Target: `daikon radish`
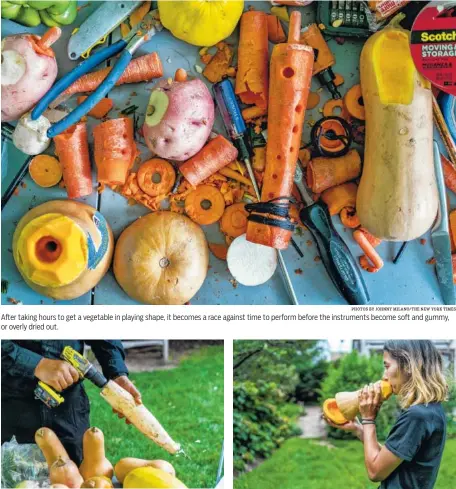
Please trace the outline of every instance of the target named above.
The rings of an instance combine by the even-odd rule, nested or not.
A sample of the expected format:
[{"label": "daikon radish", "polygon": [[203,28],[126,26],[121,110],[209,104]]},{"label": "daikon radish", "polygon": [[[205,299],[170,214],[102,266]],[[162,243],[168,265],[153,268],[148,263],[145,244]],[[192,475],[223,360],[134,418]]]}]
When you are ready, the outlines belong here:
[{"label": "daikon radish", "polygon": [[115,410],[124,415],[127,420],[145,435],[157,444],[172,454],[177,453],[180,449],[180,445],[174,441],[172,439],[151,412],[143,405],[137,405],[132,395],[113,381],[109,381],[107,385],[101,390],[101,395]]}]

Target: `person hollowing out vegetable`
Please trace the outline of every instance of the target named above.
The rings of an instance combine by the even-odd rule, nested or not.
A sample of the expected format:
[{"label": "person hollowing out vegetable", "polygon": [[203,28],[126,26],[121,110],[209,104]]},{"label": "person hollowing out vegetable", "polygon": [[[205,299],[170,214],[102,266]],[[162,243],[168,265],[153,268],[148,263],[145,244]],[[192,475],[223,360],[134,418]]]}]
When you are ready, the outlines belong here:
[{"label": "person hollowing out vegetable", "polygon": [[[1,443],[9,441],[14,435],[19,443],[34,443],[35,432],[42,427],[47,427],[53,430],[59,438],[73,461],[78,465],[82,462],[82,439],[85,432],[90,426],[89,420],[90,408],[89,401],[77,370],[68,363],[59,358],[65,346],[69,346],[82,354],[85,343],[91,346],[92,350],[101,366],[105,377],[111,379],[132,395],[137,404],[141,404],[141,394],[128,378],[128,370],[125,364],[125,353],[120,341],[112,340],[82,340],[10,341],[1,341],[2,361],[1,388]],[[49,408],[42,401],[35,399],[34,392],[39,379],[64,396],[64,402],[55,408]]]},{"label": "person hollowing out vegetable", "polygon": [[432,489],[436,482],[446,438],[446,417],[441,403],[446,400],[448,388],[443,372],[441,356],[431,341],[419,340],[393,340],[385,342],[384,351],[384,380],[389,381],[402,409],[383,446],[378,443],[375,421],[382,404],[382,397],[380,383],[367,385],[358,392],[361,421],[357,418],[343,425],[337,425],[325,418],[329,425],[347,431],[354,432],[364,446],[364,459],[369,479],[375,482],[381,482],[379,489]]}]

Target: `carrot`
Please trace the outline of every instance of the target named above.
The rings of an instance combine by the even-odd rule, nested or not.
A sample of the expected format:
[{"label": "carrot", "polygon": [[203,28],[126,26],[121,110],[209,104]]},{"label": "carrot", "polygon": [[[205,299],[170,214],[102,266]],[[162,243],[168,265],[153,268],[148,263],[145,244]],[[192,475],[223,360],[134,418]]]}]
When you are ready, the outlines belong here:
[{"label": "carrot", "polygon": [[128,35],[131,30],[131,29],[127,23],[121,23],[120,26],[121,34],[122,38],[124,38]]},{"label": "carrot", "polygon": [[374,248],[381,244],[382,240],[374,236],[368,231],[364,228],[360,227],[358,230],[364,234],[366,238],[369,242]]},{"label": "carrot", "polygon": [[[370,243],[363,232],[359,230],[354,230],[353,237],[357,243],[358,243],[365,255],[360,258],[360,264],[362,268],[371,273],[375,273],[383,267],[383,261],[372,245]],[[373,264],[370,267],[369,261]]]},{"label": "carrot", "polygon": [[456,254],[452,254],[452,259],[453,277],[453,283],[456,284]]},{"label": "carrot", "polygon": [[265,146],[263,147],[257,147],[253,149],[253,153],[254,153],[252,161],[252,166],[254,170],[260,171],[264,171],[266,162],[266,148]]},{"label": "carrot", "polygon": [[249,122],[253,120],[263,116],[267,114],[267,108],[263,108],[255,106],[251,106],[246,108],[242,110],[242,114],[243,118],[246,122]]},{"label": "carrot", "polygon": [[60,37],[62,33],[61,29],[58,27],[52,27],[47,30],[43,36],[32,35],[28,36],[28,38],[32,45],[32,47],[36,53],[44,55],[51,57],[55,57],[55,54],[51,47]]},{"label": "carrot", "polygon": [[240,182],[241,183],[250,187],[252,186],[252,183],[250,179],[245,177],[238,172],[232,170],[228,168],[224,168],[218,171],[225,176],[232,179]]},{"label": "carrot", "polygon": [[215,83],[221,81],[224,76],[229,68],[233,58],[234,53],[231,47],[223,42],[219,43],[217,52],[210,60],[204,69],[203,74],[211,83]]},{"label": "carrot", "polygon": [[270,42],[277,43],[282,43],[286,41],[286,37],[279,19],[278,17],[269,14],[267,16],[268,38]]},{"label": "carrot", "polygon": [[240,37],[238,51],[238,69],[236,79],[235,91],[243,103],[250,105],[254,105],[262,109],[266,109],[268,104],[268,16],[263,12],[251,10],[244,13],[241,18]]},{"label": "carrot", "polygon": [[444,176],[445,184],[447,188],[456,194],[456,169],[453,165],[445,156],[441,155],[441,160]]},{"label": "carrot", "polygon": [[142,164],[139,168],[137,173],[138,185],[147,195],[154,197],[159,195],[168,194],[174,186],[176,176],[174,168],[168,161],[158,158],[152,158]]},{"label": "carrot", "polygon": [[456,244],[456,210],[454,210],[450,212],[449,217],[449,222],[450,232],[452,240],[452,250]]},{"label": "carrot", "polygon": [[323,157],[318,157],[311,160],[308,165],[306,174],[308,187],[315,193],[319,193],[329,188],[356,179],[361,173],[361,159],[357,149],[352,149],[345,155],[337,158]]},{"label": "carrot", "polygon": [[[129,83],[138,83],[151,80],[163,76],[163,69],[161,61],[157,53],[154,52],[137,58],[132,60],[116,83],[118,85]],[[69,96],[77,93],[94,91],[103,81],[109,73],[112,67],[108,67],[82,76],[66,89],[61,96]]]},{"label": "carrot", "polygon": [[[338,100],[330,99],[324,104],[323,109],[323,114],[325,117],[338,116],[344,118],[346,118],[348,114],[345,107],[343,100],[339,99]],[[336,109],[340,109],[337,112]]]},{"label": "carrot", "polygon": [[344,84],[345,80],[343,76],[341,74],[337,73],[335,73],[335,77],[333,81],[333,82],[336,86],[340,86],[340,85]]},{"label": "carrot", "polygon": [[362,102],[362,96],[361,85],[357,84],[350,88],[347,92],[344,97],[344,103],[347,110],[350,115],[355,118],[361,120],[365,120],[365,111],[364,106]]},{"label": "carrot", "polygon": [[58,184],[62,178],[62,169],[58,160],[51,156],[42,154],[34,157],[31,161],[29,167],[29,172],[32,179],[35,183],[41,187],[51,187]]},{"label": "carrot", "polygon": [[298,158],[303,168],[306,168],[308,164],[311,159],[311,154],[310,150],[306,148],[303,148],[299,150],[298,154]]},{"label": "carrot", "polygon": [[345,207],[341,210],[340,215],[341,222],[345,227],[350,228],[356,228],[360,226],[360,222],[358,217],[356,213],[356,209],[352,207]]},{"label": "carrot", "polygon": [[63,178],[67,192],[68,198],[74,199],[86,196],[92,194],[92,181],[86,122],[80,122],[72,126],[54,138],[55,151],[60,161],[62,168]]},{"label": "carrot", "polygon": [[128,170],[132,167],[138,152],[134,139],[133,120],[127,117],[116,119],[112,119],[104,122],[96,126],[93,131],[94,141],[94,154],[98,172],[98,182],[114,185],[123,185],[126,181]]},{"label": "carrot", "polygon": [[178,69],[177,69],[175,73],[174,80],[178,82],[185,82],[187,79],[187,73],[185,69],[180,68]]},{"label": "carrot", "polygon": [[235,238],[246,232],[247,227],[247,223],[248,213],[245,209],[245,203],[238,203],[229,206],[225,210],[221,219],[220,226],[221,232],[234,238]]},{"label": "carrot", "polygon": [[[270,76],[268,122],[268,140],[266,154],[266,165],[261,196],[261,200],[265,202],[281,197],[290,197],[301,138],[306,105],[311,83],[314,54],[312,48],[299,44],[299,36],[301,24],[301,14],[297,11],[293,11],[290,21],[288,43],[279,44],[274,47],[271,58],[270,71]],[[272,214],[263,214],[253,211],[250,217],[247,230],[247,240],[253,242],[279,249],[286,249],[293,233],[290,229],[258,222],[263,217],[281,221],[286,219]]]},{"label": "carrot", "polygon": [[208,243],[209,248],[215,257],[221,260],[226,260],[227,257],[228,247],[226,244],[212,243]]},{"label": "carrot", "polygon": [[180,166],[180,171],[189,182],[195,187],[208,177],[219,171],[224,167],[236,159],[238,155],[237,149],[226,139],[222,135],[217,135],[214,139],[210,140],[197,154]]},{"label": "carrot", "polygon": [[202,225],[207,225],[215,223],[222,217],[225,207],[225,202],[222,194],[217,188],[207,185],[200,185],[188,195],[185,201],[185,210],[188,216],[196,223]]},{"label": "carrot", "polygon": [[321,199],[325,202],[328,207],[330,215],[335,215],[340,213],[343,208],[348,207],[354,208],[356,206],[357,184],[351,182],[326,189],[321,195]]},{"label": "carrot", "polygon": [[166,195],[159,195],[155,197],[152,197],[148,195],[139,187],[138,183],[137,174],[133,172],[128,175],[128,176],[124,185],[120,189],[119,193],[123,196],[128,199],[130,205],[134,205],[131,203],[139,203],[151,210],[155,211],[159,210],[161,206],[161,202],[166,198]]},{"label": "carrot", "polygon": [[138,25],[149,11],[151,7],[151,1],[144,1],[137,9],[133,11],[129,18],[130,24],[133,28]]},{"label": "carrot", "polygon": [[[88,115],[98,119],[101,119],[106,116],[113,106],[113,100],[109,98],[104,98],[94,106],[88,113]],[[89,97],[85,96],[79,96],[77,99],[77,103],[80,104]]]},{"label": "carrot", "polygon": [[318,105],[320,102],[320,95],[316,92],[310,92],[309,95],[307,103],[306,110],[311,110],[318,106]]}]

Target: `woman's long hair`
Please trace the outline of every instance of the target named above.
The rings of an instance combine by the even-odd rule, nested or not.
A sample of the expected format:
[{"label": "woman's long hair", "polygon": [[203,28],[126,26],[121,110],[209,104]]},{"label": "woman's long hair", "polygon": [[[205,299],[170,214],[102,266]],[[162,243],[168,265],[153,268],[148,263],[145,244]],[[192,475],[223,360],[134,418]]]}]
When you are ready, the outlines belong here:
[{"label": "woman's long hair", "polygon": [[442,358],[439,352],[432,342],[428,340],[390,340],[385,343],[384,350],[388,352],[398,363],[399,369],[408,379],[403,385],[399,394],[401,407],[405,409],[417,404],[427,404],[433,402],[441,402],[447,400],[448,390],[448,385],[443,370],[443,365]]}]

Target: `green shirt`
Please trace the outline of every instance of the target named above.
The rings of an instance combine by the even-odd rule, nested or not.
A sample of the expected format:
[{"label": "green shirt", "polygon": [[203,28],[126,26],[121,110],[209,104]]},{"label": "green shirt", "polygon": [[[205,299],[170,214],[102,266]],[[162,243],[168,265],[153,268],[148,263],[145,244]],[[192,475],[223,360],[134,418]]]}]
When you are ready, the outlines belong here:
[{"label": "green shirt", "polygon": [[380,489],[432,489],[436,481],[445,443],[446,433],[446,418],[441,403],[431,403],[427,405],[422,404],[413,406],[401,412],[386,441],[386,448],[398,457],[404,461],[391,473],[389,477],[382,482]]}]

